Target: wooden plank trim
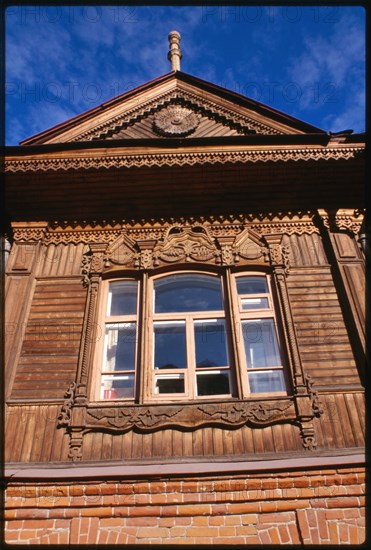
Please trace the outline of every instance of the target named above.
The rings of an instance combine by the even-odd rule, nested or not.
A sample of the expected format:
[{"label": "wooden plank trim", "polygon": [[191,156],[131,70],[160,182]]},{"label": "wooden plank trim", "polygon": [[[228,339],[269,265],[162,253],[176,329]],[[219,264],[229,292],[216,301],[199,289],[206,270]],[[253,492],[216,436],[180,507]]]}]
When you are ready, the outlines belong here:
[{"label": "wooden plank trim", "polygon": [[19,479],[61,479],[65,478],[70,479],[90,478],[100,479],[110,477],[128,478],[135,476],[149,476],[186,475],[214,474],[218,475],[229,472],[233,473],[242,472],[285,471],[314,469],[332,466],[346,467],[350,465],[364,466],[367,462],[364,452],[356,454],[343,454],[336,456],[331,455],[327,456],[306,457],[256,461],[228,462],[210,462],[208,457],[206,462],[199,461],[178,463],[134,465],[125,464],[112,466],[102,465],[96,466],[76,467],[71,464],[67,468],[59,467],[53,468],[27,467],[23,469],[12,466],[4,467],[4,477],[15,481]]}]

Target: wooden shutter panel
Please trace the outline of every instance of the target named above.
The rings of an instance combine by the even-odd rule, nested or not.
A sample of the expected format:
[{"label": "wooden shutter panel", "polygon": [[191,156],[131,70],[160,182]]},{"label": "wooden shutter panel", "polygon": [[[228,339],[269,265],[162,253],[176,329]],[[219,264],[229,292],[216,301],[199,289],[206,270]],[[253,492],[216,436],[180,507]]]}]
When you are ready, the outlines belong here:
[{"label": "wooden shutter panel", "polygon": [[72,279],[38,280],[37,281],[15,377],[12,390],[11,398],[17,399],[54,398],[62,398],[70,382],[75,379],[81,338],[86,295],[86,290],[82,285],[81,280]]}]

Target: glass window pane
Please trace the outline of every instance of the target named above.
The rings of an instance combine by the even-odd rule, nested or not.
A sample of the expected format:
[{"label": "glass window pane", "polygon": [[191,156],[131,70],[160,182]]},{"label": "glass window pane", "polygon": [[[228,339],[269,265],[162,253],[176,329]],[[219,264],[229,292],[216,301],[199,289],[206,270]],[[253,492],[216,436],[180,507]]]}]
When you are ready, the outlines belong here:
[{"label": "glass window pane", "polygon": [[248,368],[255,368],[276,366],[280,366],[281,362],[276,335],[273,319],[263,319],[265,320],[243,321],[242,324],[243,336],[245,348],[247,364]]},{"label": "glass window pane", "polygon": [[208,320],[194,321],[196,356],[196,366],[200,367],[228,366],[227,350],[225,334],[225,321],[221,319],[219,320]]},{"label": "glass window pane", "polygon": [[239,295],[250,294],[263,294],[268,293],[267,282],[265,276],[247,276],[241,277],[236,278],[237,290]]},{"label": "glass window pane", "polygon": [[104,371],[112,371],[135,370],[136,333],[136,323],[124,323],[120,324],[106,325],[106,351],[105,362],[103,368]]},{"label": "glass window pane", "polygon": [[179,393],[184,393],[184,375],[180,375],[175,374],[171,375],[167,375],[161,376],[156,376],[155,389],[155,394]]},{"label": "glass window pane", "polygon": [[110,376],[110,375],[102,377],[101,392],[101,399],[111,399],[130,398],[134,398],[134,374],[129,374],[122,376]]},{"label": "glass window pane", "polygon": [[218,311],[223,310],[223,305],[221,289],[221,282],[219,278],[211,276],[198,274],[181,274],[177,275],[172,275],[155,281],[154,285],[155,299],[155,313],[189,312],[194,311]]},{"label": "glass window pane", "polygon": [[285,391],[285,386],[284,379],[282,371],[265,371],[261,372],[253,372],[249,373],[249,377],[250,389],[251,393],[267,393],[272,392]]},{"label": "glass window pane", "polygon": [[213,395],[219,395],[230,394],[229,379],[228,372],[218,371],[220,372],[214,372],[213,371],[209,372],[197,373],[197,392],[198,396]]},{"label": "glass window pane", "polygon": [[269,307],[268,300],[267,298],[241,298],[241,302],[242,308],[243,310],[264,309]]},{"label": "glass window pane", "polygon": [[116,315],[127,315],[136,314],[137,310],[137,289],[138,285],[137,281],[118,281],[109,284],[109,295],[107,313],[109,316]]},{"label": "glass window pane", "polygon": [[187,364],[186,355],[186,337],[185,322],[176,322],[154,323],[154,369],[160,369],[186,368]]}]

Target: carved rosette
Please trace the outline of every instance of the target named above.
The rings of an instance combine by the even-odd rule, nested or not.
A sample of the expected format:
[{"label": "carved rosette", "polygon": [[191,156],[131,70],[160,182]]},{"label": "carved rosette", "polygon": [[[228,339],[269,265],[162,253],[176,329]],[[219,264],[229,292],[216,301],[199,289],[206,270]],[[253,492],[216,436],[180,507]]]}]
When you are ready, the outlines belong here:
[{"label": "carved rosette", "polygon": [[169,105],[155,114],[153,126],[156,133],[168,137],[184,137],[194,132],[198,125],[201,117],[191,109],[178,105]]}]

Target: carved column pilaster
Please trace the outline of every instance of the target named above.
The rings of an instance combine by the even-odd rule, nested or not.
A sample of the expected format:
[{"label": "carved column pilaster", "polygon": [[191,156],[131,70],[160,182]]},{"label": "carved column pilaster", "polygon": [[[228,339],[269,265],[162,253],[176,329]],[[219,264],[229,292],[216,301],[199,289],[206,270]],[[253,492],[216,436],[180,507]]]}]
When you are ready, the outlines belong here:
[{"label": "carved column pilaster", "polygon": [[148,239],[144,240],[138,240],[137,245],[140,251],[139,257],[136,259],[135,266],[140,269],[149,269],[153,268],[153,251],[156,244],[157,240],[153,239]]},{"label": "carved column pilaster", "polygon": [[225,235],[227,236],[219,236],[217,239],[221,249],[221,253],[220,262],[223,265],[234,265],[236,256],[236,252],[234,248],[234,243],[237,237],[233,236]]}]

